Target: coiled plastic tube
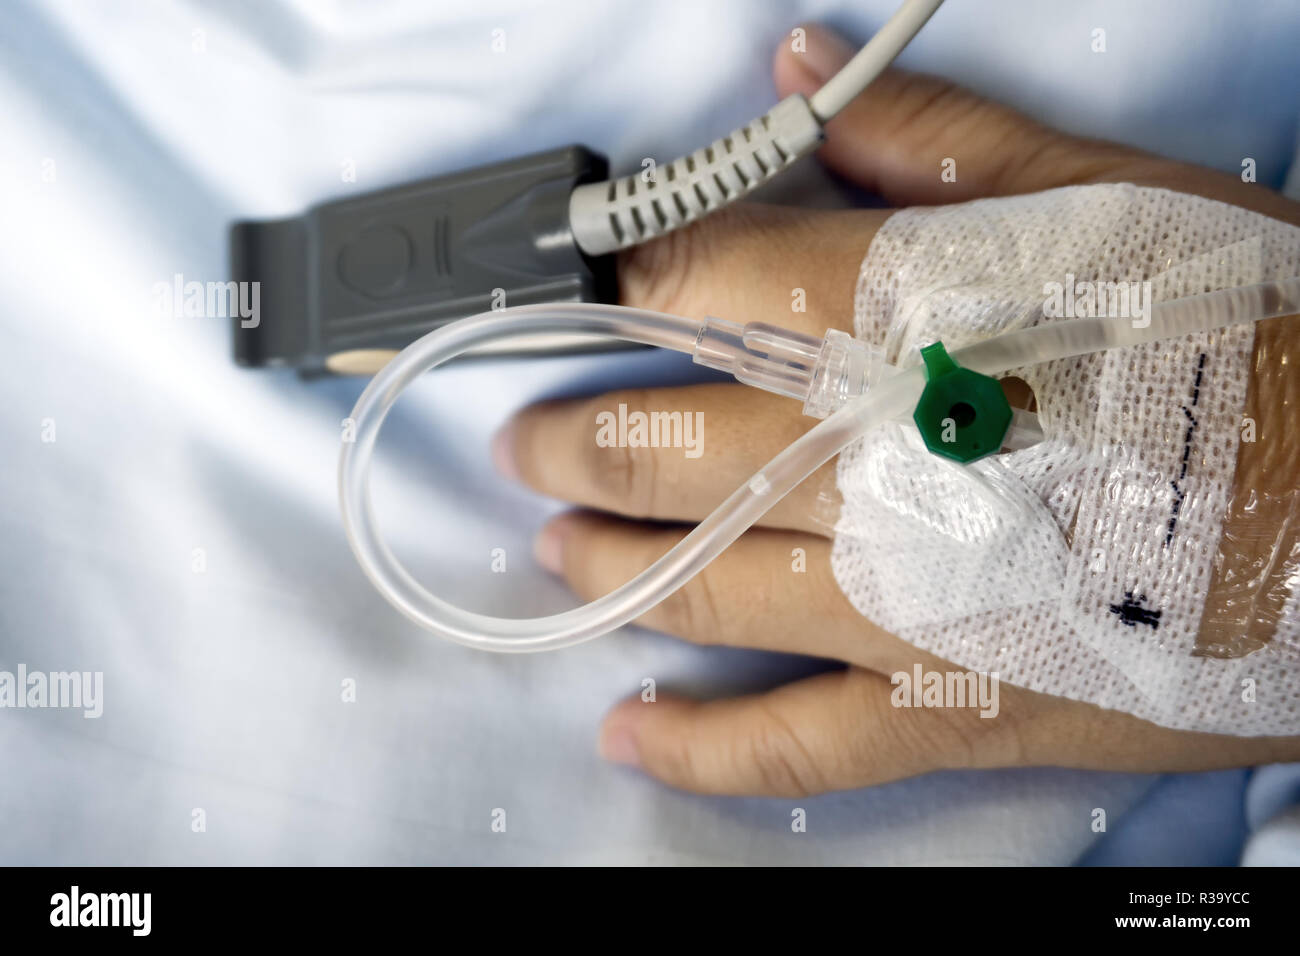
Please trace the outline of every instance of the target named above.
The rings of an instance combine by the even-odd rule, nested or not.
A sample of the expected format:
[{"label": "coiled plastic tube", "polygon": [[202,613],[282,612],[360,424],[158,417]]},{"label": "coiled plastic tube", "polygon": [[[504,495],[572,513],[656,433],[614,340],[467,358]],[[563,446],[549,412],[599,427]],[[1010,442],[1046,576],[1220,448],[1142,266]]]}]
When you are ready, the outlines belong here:
[{"label": "coiled plastic tube", "polygon": [[[355,556],[374,586],[404,615],[435,634],[465,646],[500,652],[528,652],[556,649],[594,638],[636,619],[686,583],[817,468],[874,427],[909,413],[924,386],[924,371],[918,366],[885,375],[868,390],[865,379],[845,404],[781,452],[673,548],[641,574],[605,596],[573,610],[533,619],[509,619],[469,612],[429,593],[411,577],[376,534],[369,491],[370,460],[381,425],[403,389],[417,376],[473,348],[503,337],[552,332],[598,334],[685,352],[718,354],[707,322],[612,306],[572,304],[507,309],[462,320],[426,335],[401,352],[369,384],[353,409],[354,441],[343,443],[338,472],[343,524]],[[988,375],[1104,349],[1140,344],[1230,325],[1300,312],[1300,277],[1155,304],[1148,327],[1137,328],[1130,319],[1088,318],[1049,323],[1000,335],[952,353],[954,361]],[[774,330],[767,328],[754,339],[781,355],[807,355],[806,337],[789,332],[789,349],[774,341]],[[773,389],[790,395],[791,375],[757,375],[781,384]],[[811,382],[817,369],[800,364],[801,374]]]}]

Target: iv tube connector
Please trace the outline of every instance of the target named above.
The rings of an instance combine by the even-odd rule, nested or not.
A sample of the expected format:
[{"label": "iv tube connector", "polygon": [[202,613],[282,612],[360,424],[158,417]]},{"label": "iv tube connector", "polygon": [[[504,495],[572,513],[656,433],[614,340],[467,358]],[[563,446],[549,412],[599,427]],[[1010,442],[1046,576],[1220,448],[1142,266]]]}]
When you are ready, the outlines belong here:
[{"label": "iv tube connector", "polygon": [[829,330],[823,340],[761,322],[741,324],[709,316],[696,337],[693,359],[697,364],[732,374],[739,382],[804,402],[804,414],[822,420],[850,401],[863,395],[884,364],[882,352],[840,330]]}]

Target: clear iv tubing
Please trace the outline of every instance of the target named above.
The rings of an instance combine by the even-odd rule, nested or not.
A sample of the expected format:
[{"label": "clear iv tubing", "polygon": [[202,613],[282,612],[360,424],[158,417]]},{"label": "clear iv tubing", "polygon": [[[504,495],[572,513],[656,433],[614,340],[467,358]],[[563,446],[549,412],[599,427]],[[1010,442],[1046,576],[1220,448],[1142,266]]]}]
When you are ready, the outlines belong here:
[{"label": "clear iv tubing", "polygon": [[[843,405],[785,449],[732,494],[679,543],[638,576],[603,597],[567,612],[529,619],[503,618],[466,611],[433,595],[414,580],[377,535],[369,489],[370,461],[382,422],[404,388],[418,376],[467,351],[504,337],[557,332],[600,335],[699,355],[712,324],[641,310],[590,304],[521,306],[468,318],[429,333],[399,353],[368,385],[352,411],[354,441],[343,443],[339,467],[340,504],[347,538],[365,574],[390,603],[414,622],[444,638],[469,647],[499,652],[534,652],[561,648],[595,638],[638,618],[690,580],[810,474],[872,428],[907,414],[925,385],[923,368],[917,365],[882,376]],[[952,360],[989,376],[1077,355],[1150,342],[1300,312],[1300,277],[1153,304],[1148,327],[1136,328],[1131,319],[1083,318],[1044,324],[1009,332],[951,352]],[[755,325],[767,355],[782,359],[744,358],[750,381],[763,378],[762,362],[769,361],[774,390],[791,395],[789,368],[783,357],[808,350],[809,337]],[[773,335],[786,337],[787,349],[773,344]]]}]

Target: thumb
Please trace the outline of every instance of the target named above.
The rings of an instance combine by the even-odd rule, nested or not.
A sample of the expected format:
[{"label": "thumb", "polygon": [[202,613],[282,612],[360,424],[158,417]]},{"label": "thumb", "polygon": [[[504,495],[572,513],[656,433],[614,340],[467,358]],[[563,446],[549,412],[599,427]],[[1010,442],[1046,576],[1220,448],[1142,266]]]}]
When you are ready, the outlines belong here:
[{"label": "thumb", "polygon": [[[981,197],[1028,193],[1066,185],[1121,181],[1181,190],[1276,215],[1276,196],[1240,183],[1235,177],[1171,161],[1112,143],[1065,134],[937,77],[889,68],[827,125],[827,139],[819,155],[830,168],[899,206],[960,202]],[[774,61],[774,79],[781,96],[813,93],[849,60],[855,51],[844,39],[823,28],[806,25],[806,52],[797,52],[783,42]]]}]

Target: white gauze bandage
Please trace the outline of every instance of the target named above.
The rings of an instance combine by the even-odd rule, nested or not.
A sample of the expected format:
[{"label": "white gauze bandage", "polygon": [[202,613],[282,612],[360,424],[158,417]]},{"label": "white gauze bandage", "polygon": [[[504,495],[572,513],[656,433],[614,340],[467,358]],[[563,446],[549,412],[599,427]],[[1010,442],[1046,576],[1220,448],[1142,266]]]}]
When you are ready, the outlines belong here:
[{"label": "white gauze bandage", "polygon": [[[1015,372],[1034,390],[1044,441],[962,466],[929,453],[910,423],[882,427],[841,453],[837,478],[843,501],[831,559],[836,580],[859,612],[890,632],[951,662],[1033,690],[1119,709],[1173,728],[1248,735],[1300,734],[1300,573],[1290,552],[1265,556],[1270,574],[1288,566],[1285,606],[1262,645],[1236,653],[1212,654],[1197,639],[1230,507],[1243,428],[1255,330],[1249,325],[1054,362]],[[862,267],[855,299],[855,331],[897,365],[917,364],[919,346],[941,339],[949,351],[1012,328],[1083,315],[1126,315],[1140,323],[1150,303],[1300,274],[1300,228],[1203,198],[1129,185],[1096,185],[894,213],[875,236]]]}]

